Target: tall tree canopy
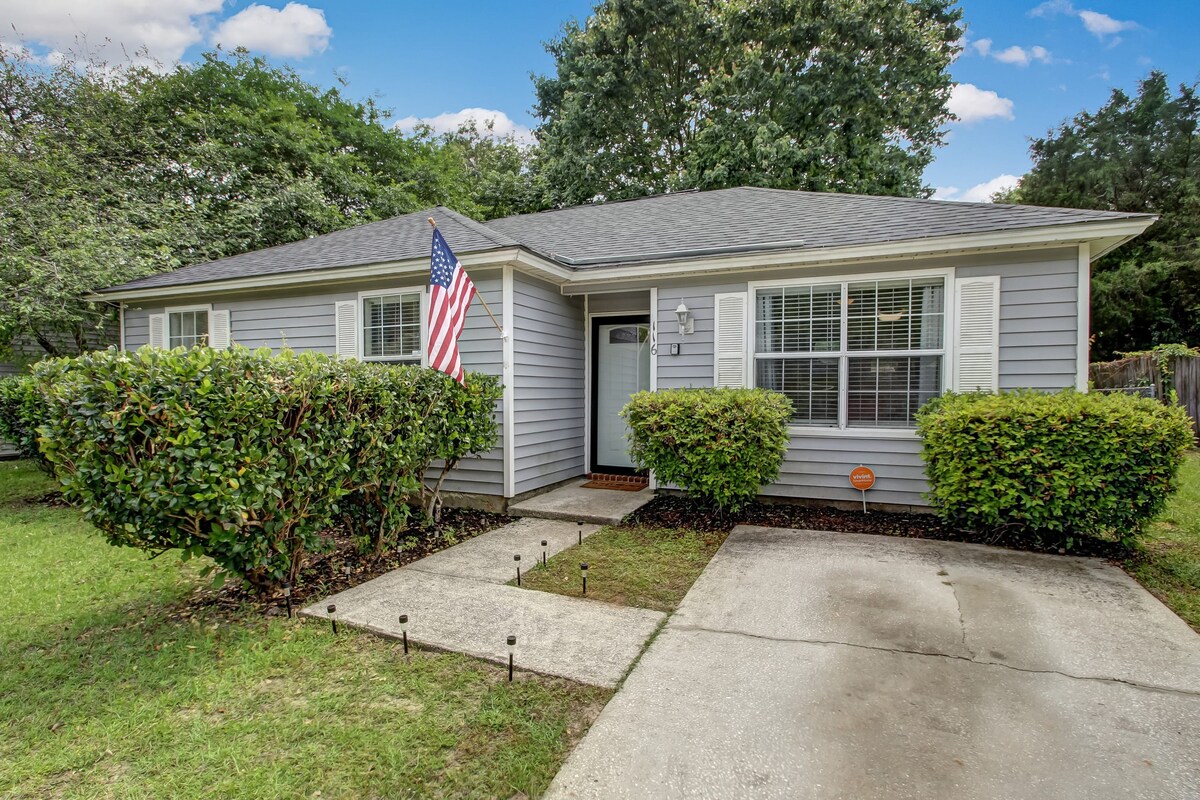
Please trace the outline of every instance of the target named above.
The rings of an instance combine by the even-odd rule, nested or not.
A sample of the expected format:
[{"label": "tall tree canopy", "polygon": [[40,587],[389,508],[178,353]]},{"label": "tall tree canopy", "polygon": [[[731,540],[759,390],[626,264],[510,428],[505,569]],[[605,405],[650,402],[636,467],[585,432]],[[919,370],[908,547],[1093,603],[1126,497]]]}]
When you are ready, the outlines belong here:
[{"label": "tall tree canopy", "polygon": [[1093,267],[1092,298],[1093,357],[1102,359],[1168,342],[1200,343],[1200,140],[1197,135],[1200,107],[1196,84],[1182,86],[1173,94],[1165,74],[1153,71],[1139,86],[1136,98],[1116,89],[1107,103],[1096,112],[1082,112],[1045,137],[1033,140],[1030,151],[1035,165],[1012,192],[998,199],[1029,204],[1154,213],[1161,215],[1159,221],[1134,242],[1100,259]]},{"label": "tall tree canopy", "polygon": [[496,140],[473,125],[441,137],[427,130],[410,137],[385,126],[386,116],[372,101],[358,102],[303,82],[296,73],[238,53],[206,55],[198,64],[180,66],[164,75],[142,68],[76,67],[43,68],[28,57],[0,52],[0,282],[0,350],[33,339],[50,353],[77,351],[112,319],[112,311],[80,299],[96,289],[191,263],[267,247],[442,203],[475,217],[523,211],[527,151],[511,140]]},{"label": "tall tree canopy", "polygon": [[538,148],[535,171],[547,189],[546,202],[565,206],[598,198],[617,199],[683,188],[717,188],[745,184],[784,188],[900,195],[923,194],[922,174],[942,140],[952,82],[947,69],[959,48],[961,12],[952,0],[602,0],[584,26],[571,22],[547,48],[557,61],[555,75],[535,77]]}]

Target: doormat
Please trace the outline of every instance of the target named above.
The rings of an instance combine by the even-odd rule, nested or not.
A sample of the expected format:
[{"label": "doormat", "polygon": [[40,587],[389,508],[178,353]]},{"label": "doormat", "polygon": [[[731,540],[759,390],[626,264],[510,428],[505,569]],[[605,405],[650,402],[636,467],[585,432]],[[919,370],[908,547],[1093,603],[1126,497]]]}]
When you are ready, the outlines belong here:
[{"label": "doormat", "polygon": [[611,481],[593,480],[582,484],[582,488],[615,490],[636,492],[646,488],[647,484],[632,483],[627,481]]},{"label": "doormat", "polygon": [[585,488],[607,489],[625,491],[639,491],[648,486],[648,478],[644,475],[607,474],[591,472],[587,474],[588,482],[581,485]]}]

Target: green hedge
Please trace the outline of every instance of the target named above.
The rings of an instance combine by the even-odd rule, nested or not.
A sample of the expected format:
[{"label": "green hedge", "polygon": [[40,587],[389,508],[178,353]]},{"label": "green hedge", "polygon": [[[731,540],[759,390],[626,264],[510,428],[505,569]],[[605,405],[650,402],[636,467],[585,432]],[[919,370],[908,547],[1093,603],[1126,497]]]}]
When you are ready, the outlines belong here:
[{"label": "green hedge", "polygon": [[38,390],[36,382],[31,375],[16,375],[0,379],[0,439],[14,446],[21,457],[35,462],[43,471],[50,473],[52,469],[50,464],[41,453],[38,444],[38,429],[45,421],[47,405]]},{"label": "green hedge", "polygon": [[652,470],[659,481],[676,485],[705,502],[725,511],[736,511],[759,494],[760,487],[777,479],[788,441],[787,425],[792,411],[790,401],[781,394],[759,389],[683,389],[636,393],[621,413],[630,427],[630,456],[637,466]]},{"label": "green hedge", "polygon": [[[229,350],[196,349],[167,351],[145,348],[132,355],[113,350],[44,362],[34,369],[37,388],[47,405],[47,418],[40,431],[42,452],[53,465],[69,500],[80,505],[111,543],[157,552],[178,548],[188,557],[209,556],[219,568],[261,589],[296,578],[304,554],[324,547],[323,531],[341,519],[378,550],[390,546],[407,526],[411,504],[421,502],[422,480],[432,458],[449,456],[450,462],[491,448],[497,437],[491,411],[500,390],[495,378],[471,374],[466,390],[444,375],[418,367],[396,367],[339,359],[312,353],[278,355],[236,347]],[[462,424],[475,433],[449,447],[437,440],[441,431]]]},{"label": "green hedge", "polygon": [[917,418],[931,490],[928,497],[943,520],[957,527],[981,531],[1010,528],[1084,535],[1134,536],[1160,512],[1173,490],[1184,452],[1193,442],[1190,421],[1182,408],[1165,406],[1150,399],[1116,394],[1065,392],[1054,394],[1027,391],[997,395],[947,395],[924,406]]}]

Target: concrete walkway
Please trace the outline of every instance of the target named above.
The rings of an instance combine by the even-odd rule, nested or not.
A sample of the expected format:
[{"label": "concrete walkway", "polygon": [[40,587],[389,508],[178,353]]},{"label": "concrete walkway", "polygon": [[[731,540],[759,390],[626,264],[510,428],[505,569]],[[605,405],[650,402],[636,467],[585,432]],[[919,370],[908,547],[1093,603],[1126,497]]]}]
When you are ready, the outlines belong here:
[{"label": "concrete walkway", "polygon": [[[629,608],[503,585],[516,576],[513,555],[519,552],[523,569],[533,568],[542,555],[541,541],[546,540],[549,557],[577,543],[580,527],[561,521],[523,519],[469,540],[323,600],[303,610],[304,615],[324,618],[328,603],[336,604],[339,622],[392,637],[400,637],[399,614],[407,614],[409,642],[507,663],[506,636],[518,636],[514,662],[520,668],[610,688],[618,683],[666,615],[659,612]],[[591,524],[583,527],[585,537],[599,529]]]},{"label": "concrete walkway", "polygon": [[509,505],[508,512],[515,516],[587,522],[601,524],[617,524],[626,516],[650,501],[655,494],[648,488],[637,491],[583,488],[584,479]]},{"label": "concrete walkway", "polygon": [[1200,795],[1200,636],[1120,570],[1097,559],[1046,556],[961,544],[884,537],[737,527],[555,779],[546,798],[941,798],[967,800],[1010,798],[1188,798]]}]

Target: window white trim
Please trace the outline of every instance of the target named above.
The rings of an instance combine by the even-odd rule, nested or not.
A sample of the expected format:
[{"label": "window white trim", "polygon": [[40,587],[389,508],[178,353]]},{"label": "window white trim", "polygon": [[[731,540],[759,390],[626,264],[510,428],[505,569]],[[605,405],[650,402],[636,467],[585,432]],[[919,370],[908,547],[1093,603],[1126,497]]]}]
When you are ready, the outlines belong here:
[{"label": "window white trim", "polygon": [[212,314],[213,308],[212,303],[199,304],[165,307],[163,311],[164,318],[163,325],[164,349],[172,349],[171,315],[175,313],[204,311],[208,317],[206,325],[205,345],[209,344],[212,326]]},{"label": "window white trim", "polygon": [[[357,295],[356,306],[357,329],[356,334],[358,359],[365,361],[391,363],[418,363],[423,366],[428,366],[428,294],[426,285],[360,291]],[[406,294],[417,294],[419,298],[420,336],[420,355],[419,360],[411,356],[366,356],[366,315],[364,309],[365,298],[394,296]]]},{"label": "window white trim", "polygon": [[954,360],[954,342],[955,326],[953,297],[955,268],[933,268],[929,269],[894,271],[833,276],[827,275],[747,282],[749,301],[746,317],[748,329],[746,346],[747,354],[747,386],[756,387],[756,361],[759,356],[774,358],[838,358],[839,365],[838,425],[834,426],[788,425],[789,434],[795,436],[822,436],[846,438],[871,438],[912,439],[917,437],[914,428],[847,426],[848,398],[847,386],[849,357],[878,357],[882,355],[897,355],[900,351],[847,351],[845,347],[847,340],[848,315],[842,313],[840,321],[840,349],[836,351],[787,354],[760,354],[756,352],[757,292],[762,289],[837,284],[842,287],[843,310],[849,283],[941,277],[944,281],[943,298],[943,348],[936,350],[902,351],[905,356],[939,355],[943,358],[939,391],[943,393],[950,387]]}]

